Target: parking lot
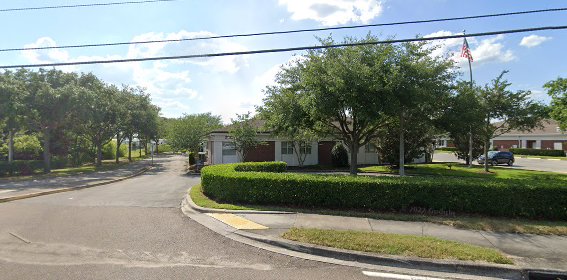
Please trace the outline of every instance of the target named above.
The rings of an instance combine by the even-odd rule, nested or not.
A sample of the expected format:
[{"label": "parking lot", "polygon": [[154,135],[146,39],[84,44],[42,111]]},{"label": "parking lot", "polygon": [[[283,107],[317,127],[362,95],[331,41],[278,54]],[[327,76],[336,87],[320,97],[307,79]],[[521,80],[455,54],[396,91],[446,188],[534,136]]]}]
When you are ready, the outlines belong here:
[{"label": "parking lot", "polygon": [[[545,171],[567,173],[567,161],[563,160],[555,159],[544,159],[522,158],[516,156],[514,165],[510,167],[506,165],[498,165],[500,166],[510,168],[523,169]],[[435,153],[433,157],[433,162],[464,162],[463,160],[459,160],[454,154],[450,153]],[[474,164],[478,164],[475,160]]]}]

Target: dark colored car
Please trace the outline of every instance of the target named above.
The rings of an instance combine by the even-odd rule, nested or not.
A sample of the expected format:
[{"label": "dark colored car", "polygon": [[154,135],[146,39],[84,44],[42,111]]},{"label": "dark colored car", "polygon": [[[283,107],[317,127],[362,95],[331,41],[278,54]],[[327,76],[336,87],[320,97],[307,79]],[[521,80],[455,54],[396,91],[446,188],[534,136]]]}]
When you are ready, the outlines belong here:
[{"label": "dark colored car", "polygon": [[[497,151],[489,151],[488,154],[488,163],[492,165],[505,164],[512,166],[514,163],[514,157],[513,153],[509,152]],[[484,155],[483,155],[479,157],[478,162],[480,164],[484,164]]]}]

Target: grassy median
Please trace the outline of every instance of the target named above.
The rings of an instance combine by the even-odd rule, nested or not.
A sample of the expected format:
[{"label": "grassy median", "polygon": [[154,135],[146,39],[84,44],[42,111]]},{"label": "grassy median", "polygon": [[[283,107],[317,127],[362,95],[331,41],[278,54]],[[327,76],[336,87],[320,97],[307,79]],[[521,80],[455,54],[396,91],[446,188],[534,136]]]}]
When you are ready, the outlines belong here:
[{"label": "grassy median", "polygon": [[283,234],[284,238],[295,241],[343,249],[383,254],[415,257],[435,259],[444,259],[470,261],[482,261],[503,264],[514,264],[510,259],[502,255],[499,251],[492,249],[429,237],[414,236],[408,235],[388,234],[373,232],[343,231],[313,229],[293,228]]},{"label": "grassy median", "polygon": [[190,197],[198,206],[215,209],[237,210],[284,211],[308,213],[327,215],[359,217],[387,220],[426,222],[450,226],[461,229],[472,230],[479,230],[493,232],[514,233],[548,235],[560,235],[567,236],[567,222],[561,221],[544,221],[517,219],[513,219],[473,216],[445,217],[413,214],[378,212],[369,212],[346,210],[314,209],[296,208],[276,206],[263,206],[221,203],[213,200],[203,194],[201,185],[197,185],[190,189]]}]

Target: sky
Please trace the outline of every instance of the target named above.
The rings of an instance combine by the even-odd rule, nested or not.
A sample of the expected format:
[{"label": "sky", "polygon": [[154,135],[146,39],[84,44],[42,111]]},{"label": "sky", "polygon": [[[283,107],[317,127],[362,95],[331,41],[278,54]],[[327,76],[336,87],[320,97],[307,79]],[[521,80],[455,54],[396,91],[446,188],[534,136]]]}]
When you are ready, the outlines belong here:
[{"label": "sky", "polygon": [[[565,1],[491,0],[467,1],[440,0],[286,0],[176,0],[178,1],[127,5],[24,11],[0,12],[0,49],[30,47],[190,38],[208,36],[407,21],[541,9],[567,7]],[[160,106],[164,117],[179,117],[185,114],[211,112],[228,122],[238,114],[251,111],[262,102],[264,88],[273,83],[273,78],[282,65],[302,52],[292,52],[200,59],[121,63],[114,64],[56,67],[65,71],[92,72],[108,83],[145,87],[156,105]],[[363,37],[369,32],[383,39],[458,34],[464,31],[471,33],[567,24],[567,12],[550,13],[434,23],[380,27],[268,36],[90,48],[31,51],[0,52],[0,65],[134,58],[226,52],[317,45],[317,37],[333,36],[336,41],[342,41],[344,37]],[[567,30],[558,30],[469,38],[469,43],[474,60],[472,64],[474,81],[480,84],[488,83],[504,70],[510,71],[506,76],[513,90],[531,90],[533,99],[546,103],[550,101],[543,87],[545,83],[558,77],[567,77],[567,66],[564,49],[567,44]],[[118,2],[122,0],[39,0],[11,1],[3,0],[0,9],[93,3]],[[464,80],[470,79],[467,60],[459,56],[463,39],[452,39],[437,43],[440,47],[437,54],[449,55],[457,61]]]}]

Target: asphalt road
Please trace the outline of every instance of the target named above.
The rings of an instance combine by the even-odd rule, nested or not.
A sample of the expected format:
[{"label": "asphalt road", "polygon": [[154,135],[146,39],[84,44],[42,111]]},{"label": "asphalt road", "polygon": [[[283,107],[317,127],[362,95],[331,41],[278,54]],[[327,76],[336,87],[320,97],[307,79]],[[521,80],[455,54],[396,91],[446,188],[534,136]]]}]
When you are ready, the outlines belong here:
[{"label": "asphalt road", "polygon": [[[535,170],[543,171],[556,172],[567,173],[567,161],[563,160],[536,159],[535,159],[515,157],[515,161],[514,165],[508,168]],[[433,161],[452,162],[460,162],[464,163],[464,161],[459,159],[451,153],[436,153],[433,157]],[[501,167],[509,167],[506,165],[498,165]],[[478,164],[476,161],[474,164]]]},{"label": "asphalt road", "polygon": [[0,279],[317,279],[382,279],[363,275],[362,269],[328,264],[300,259],[269,252],[222,237],[183,215],[178,207],[188,187],[199,182],[199,178],[183,175],[183,160],[180,156],[157,159],[158,168],[139,177],[104,186],[0,204]]}]

